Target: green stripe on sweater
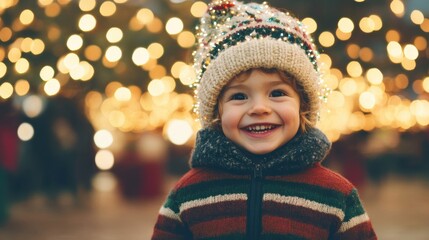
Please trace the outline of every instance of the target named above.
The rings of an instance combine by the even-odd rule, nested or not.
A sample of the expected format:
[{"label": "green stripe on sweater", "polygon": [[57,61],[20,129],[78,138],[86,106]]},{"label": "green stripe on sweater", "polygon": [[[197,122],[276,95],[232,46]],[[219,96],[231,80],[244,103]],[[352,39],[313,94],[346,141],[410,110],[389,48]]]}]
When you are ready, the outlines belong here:
[{"label": "green stripe on sweater", "polygon": [[246,193],[248,192],[250,182],[246,180],[238,179],[228,179],[226,180],[220,180],[203,182],[196,184],[191,185],[184,187],[177,192],[176,195],[178,201],[184,203],[182,202],[193,201],[191,200],[206,198],[212,196],[229,194]]},{"label": "green stripe on sweater", "polygon": [[360,215],[364,213],[365,213],[365,211],[360,202],[357,190],[353,190],[349,196],[347,197],[346,202],[345,217],[344,221],[346,222],[350,220],[352,218]]},{"label": "green stripe on sweater", "polygon": [[328,205],[334,207],[342,209],[344,208],[344,197],[343,193],[328,188],[324,188],[319,186],[311,185],[303,183],[290,182],[276,181],[267,181],[264,185],[264,192],[269,193],[276,193],[285,196],[294,196],[307,199],[313,201]]}]

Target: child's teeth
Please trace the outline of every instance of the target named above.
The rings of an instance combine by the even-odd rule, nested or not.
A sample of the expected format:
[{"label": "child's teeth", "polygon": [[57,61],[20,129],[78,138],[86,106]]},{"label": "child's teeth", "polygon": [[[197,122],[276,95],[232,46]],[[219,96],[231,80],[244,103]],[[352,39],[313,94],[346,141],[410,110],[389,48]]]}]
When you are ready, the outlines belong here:
[{"label": "child's teeth", "polygon": [[248,128],[250,132],[251,131],[264,131],[272,129],[272,128],[271,124],[270,126],[260,125],[256,125],[258,126],[252,126]]}]

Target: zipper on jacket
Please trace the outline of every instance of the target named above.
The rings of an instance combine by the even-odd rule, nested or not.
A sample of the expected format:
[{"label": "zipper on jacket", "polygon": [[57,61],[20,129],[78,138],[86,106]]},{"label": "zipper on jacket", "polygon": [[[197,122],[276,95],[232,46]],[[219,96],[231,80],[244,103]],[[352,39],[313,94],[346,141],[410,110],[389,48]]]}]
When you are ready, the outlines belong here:
[{"label": "zipper on jacket", "polygon": [[247,210],[247,223],[246,228],[247,240],[259,240],[262,228],[262,200],[263,196],[262,187],[262,182],[263,178],[262,175],[262,171],[260,165],[255,165],[253,171],[251,178],[251,183],[250,192],[248,197]]}]

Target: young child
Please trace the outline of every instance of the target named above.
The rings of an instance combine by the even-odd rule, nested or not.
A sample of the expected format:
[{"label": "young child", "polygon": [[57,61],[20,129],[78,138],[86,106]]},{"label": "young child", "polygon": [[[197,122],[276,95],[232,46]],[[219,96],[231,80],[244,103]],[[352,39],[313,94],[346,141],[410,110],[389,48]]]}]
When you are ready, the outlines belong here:
[{"label": "young child", "polygon": [[354,186],[341,176],[321,166],[320,162],[325,158],[331,146],[324,134],[315,127],[320,99],[326,97],[322,88],[317,59],[318,55],[312,40],[298,20],[288,14],[272,8],[266,4],[244,3],[224,0],[212,2],[206,15],[202,18],[198,33],[199,45],[193,57],[198,74],[197,97],[199,118],[202,124],[191,159],[191,170],[181,178],[168,197],[159,214],[152,239],[357,239],[377,239]]}]

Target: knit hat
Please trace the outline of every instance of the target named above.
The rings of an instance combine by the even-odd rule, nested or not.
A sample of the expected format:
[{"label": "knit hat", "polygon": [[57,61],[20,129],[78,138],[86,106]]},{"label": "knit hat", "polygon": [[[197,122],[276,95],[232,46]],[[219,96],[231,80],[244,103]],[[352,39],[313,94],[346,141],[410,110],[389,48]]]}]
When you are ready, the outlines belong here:
[{"label": "knit hat", "polygon": [[213,125],[218,97],[223,87],[235,76],[244,71],[254,68],[275,68],[286,72],[293,76],[303,88],[309,102],[310,110],[307,117],[314,126],[318,115],[322,79],[319,74],[318,53],[310,35],[306,31],[304,26],[300,21],[289,14],[282,12],[271,7],[266,3],[259,4],[255,3],[244,3],[236,1],[217,0],[210,3],[208,10],[201,19],[197,31],[198,45],[194,55],[194,66],[197,75],[196,88],[196,109],[203,128],[209,127]]}]

